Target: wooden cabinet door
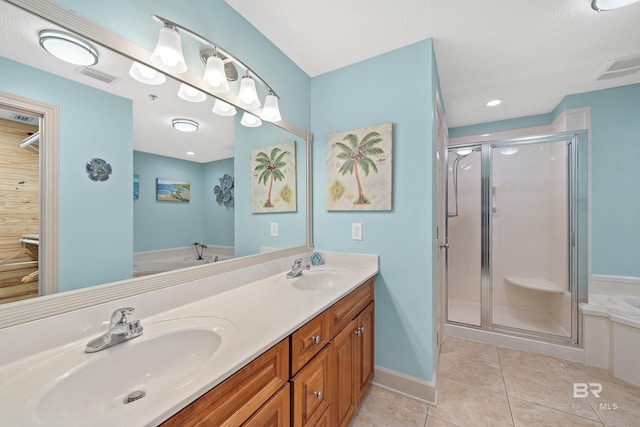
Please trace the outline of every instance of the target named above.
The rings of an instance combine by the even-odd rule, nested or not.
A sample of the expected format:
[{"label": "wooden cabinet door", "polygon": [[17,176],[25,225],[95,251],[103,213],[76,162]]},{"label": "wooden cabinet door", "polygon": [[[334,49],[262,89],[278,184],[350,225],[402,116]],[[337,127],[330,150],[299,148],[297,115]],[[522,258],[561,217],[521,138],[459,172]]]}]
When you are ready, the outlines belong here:
[{"label": "wooden cabinet door", "polygon": [[372,302],[357,316],[357,337],[356,372],[357,404],[359,405],[373,378],[374,372],[374,303]]},{"label": "wooden cabinet door", "polygon": [[278,392],[243,424],[243,427],[290,427],[290,386],[288,382],[282,389]]},{"label": "wooden cabinet door", "polygon": [[355,379],[356,371],[357,337],[357,324],[356,320],[352,320],[334,339],[331,345],[331,375],[333,392],[331,405],[332,421],[332,425],[337,426],[347,426],[355,413],[357,406],[358,391]]},{"label": "wooden cabinet door", "polygon": [[291,381],[292,385],[292,400],[293,404],[292,413],[293,426],[298,427],[314,426],[328,408],[331,400],[329,359],[329,351],[332,345],[330,344],[321,351],[303,368],[298,373]]}]

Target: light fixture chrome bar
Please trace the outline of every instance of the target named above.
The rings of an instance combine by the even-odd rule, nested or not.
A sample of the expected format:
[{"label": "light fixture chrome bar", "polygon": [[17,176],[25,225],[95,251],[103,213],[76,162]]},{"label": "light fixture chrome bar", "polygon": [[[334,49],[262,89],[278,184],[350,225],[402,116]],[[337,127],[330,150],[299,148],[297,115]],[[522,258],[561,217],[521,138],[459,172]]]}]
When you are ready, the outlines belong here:
[{"label": "light fixture chrome bar", "polygon": [[238,65],[245,70],[246,73],[250,73],[250,77],[258,81],[266,90],[270,94],[279,98],[279,96],[256,72],[243,62],[223,48],[197,33],[179,24],[167,19],[154,14],[150,17],[156,21],[166,26],[167,25],[182,31],[187,34],[200,43],[210,46],[218,52],[226,57],[225,62],[231,61]]}]

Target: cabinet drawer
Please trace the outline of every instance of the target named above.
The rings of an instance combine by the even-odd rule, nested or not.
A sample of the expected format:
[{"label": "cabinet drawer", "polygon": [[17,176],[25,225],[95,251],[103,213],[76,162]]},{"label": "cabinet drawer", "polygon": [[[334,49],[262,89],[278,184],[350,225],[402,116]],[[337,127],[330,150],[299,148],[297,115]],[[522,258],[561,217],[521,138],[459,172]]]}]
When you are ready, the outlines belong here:
[{"label": "cabinet drawer", "polygon": [[281,390],[266,403],[248,420],[241,426],[245,427],[290,427],[290,386],[288,382]]},{"label": "cabinet drawer", "polygon": [[286,383],[289,377],[288,373],[289,357],[289,341],[285,339],[264,353],[249,364],[163,423],[162,426],[237,426],[246,420]]},{"label": "cabinet drawer", "polygon": [[291,335],[291,376],[293,376],[310,360],[319,352],[330,339],[329,312],[325,311],[314,318],[300,328]]},{"label": "cabinet drawer", "polygon": [[348,295],[341,299],[328,310],[330,314],[330,333],[332,337],[339,332],[355,318],[374,298],[374,280],[372,277]]},{"label": "cabinet drawer", "polygon": [[319,421],[330,405],[331,398],[330,383],[329,350],[332,345],[328,345],[315,357],[291,380],[292,386],[292,402],[293,407],[292,414],[292,425],[296,427],[302,427],[313,426]]}]

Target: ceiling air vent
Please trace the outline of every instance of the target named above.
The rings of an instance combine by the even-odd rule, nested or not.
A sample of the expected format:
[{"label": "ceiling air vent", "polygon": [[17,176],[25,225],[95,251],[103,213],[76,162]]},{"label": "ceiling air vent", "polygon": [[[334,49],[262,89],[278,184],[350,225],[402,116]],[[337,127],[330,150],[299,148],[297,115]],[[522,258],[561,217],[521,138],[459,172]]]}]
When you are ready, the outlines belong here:
[{"label": "ceiling air vent", "polygon": [[640,55],[636,55],[614,60],[607,63],[596,79],[597,80],[605,80],[627,76],[640,72]]},{"label": "ceiling air vent", "polygon": [[99,71],[92,67],[80,67],[76,70],[82,74],[95,79],[99,80],[108,84],[111,84],[118,80],[118,78],[109,74]]}]

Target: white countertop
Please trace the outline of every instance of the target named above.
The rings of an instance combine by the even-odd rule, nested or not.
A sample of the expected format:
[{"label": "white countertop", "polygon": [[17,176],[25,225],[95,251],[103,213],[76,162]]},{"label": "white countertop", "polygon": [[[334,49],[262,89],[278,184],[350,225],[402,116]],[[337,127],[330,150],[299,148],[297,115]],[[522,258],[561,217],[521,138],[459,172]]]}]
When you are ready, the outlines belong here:
[{"label": "white countertop", "polygon": [[347,263],[354,255],[348,254],[344,257],[324,253],[327,265],[312,268],[338,267],[350,271],[355,277],[346,284],[321,290],[302,290],[294,288],[289,280],[284,279],[285,271],[231,289],[198,301],[179,306],[142,319],[142,325],[153,325],[162,320],[196,316],[212,316],[224,319],[233,326],[225,337],[207,369],[206,375],[200,375],[176,389],[148,396],[131,404],[119,406],[117,410],[71,422],[52,423],[39,419],[34,410],[34,402],[42,394],[42,386],[56,382],[60,371],[48,368],[45,373],[42,367],[57,363],[74,365],[86,363],[97,357],[108,357],[110,351],[117,351],[119,346],[135,345],[135,339],[96,353],[84,353],[86,338],[30,355],[0,366],[0,425],[66,426],[90,424],[94,427],[119,424],[124,425],[155,425],[169,417],[227,378],[321,312],[378,272],[377,256],[366,256],[365,262]]}]

